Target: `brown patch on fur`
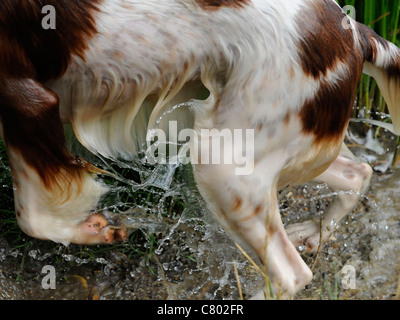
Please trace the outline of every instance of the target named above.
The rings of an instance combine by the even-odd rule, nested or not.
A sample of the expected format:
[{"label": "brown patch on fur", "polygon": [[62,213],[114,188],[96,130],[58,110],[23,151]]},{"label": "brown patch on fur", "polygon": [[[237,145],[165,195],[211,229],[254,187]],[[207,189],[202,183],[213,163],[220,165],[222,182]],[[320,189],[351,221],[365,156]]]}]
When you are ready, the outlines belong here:
[{"label": "brown patch on fur", "polygon": [[[299,31],[302,36],[298,46],[300,63],[305,73],[319,80],[321,86],[313,98],[305,102],[300,111],[300,117],[302,121],[304,134],[314,134],[316,144],[324,141],[341,139],[349,121],[358,83],[361,77],[364,59],[361,53],[354,44],[353,31],[344,29],[342,25],[344,14],[332,0],[318,0],[310,3],[308,8],[298,18]],[[348,67],[348,72],[346,76],[331,83],[323,78],[330,71],[334,72],[340,62]]]},{"label": "brown patch on fur", "polygon": [[[65,188],[65,183],[72,183],[76,179],[80,179],[84,166],[77,162],[66,146],[63,128],[59,113],[58,98],[55,94],[36,81],[29,79],[19,80],[9,79],[5,81],[0,75],[0,114],[4,131],[4,138],[7,148],[11,147],[19,152],[24,159],[40,176],[46,188],[51,189],[55,187]],[[65,194],[69,190],[62,189]]]},{"label": "brown patch on fur", "polygon": [[195,0],[195,1],[203,10],[210,11],[214,11],[219,9],[222,7],[229,7],[239,9],[244,7],[245,6],[250,4],[251,0]]},{"label": "brown patch on fur", "polygon": [[235,211],[239,210],[242,206],[243,202],[242,198],[241,198],[237,196],[238,197],[235,197],[234,205],[233,207],[233,211]]},{"label": "brown patch on fur", "polygon": [[302,68],[305,73],[316,78],[326,75],[329,70],[334,68],[340,60],[345,62],[354,49],[354,40],[352,30],[343,29],[342,22],[344,14],[336,4],[330,0],[319,0],[310,2],[307,9],[301,12],[297,18],[298,30],[300,35],[300,39],[298,44],[299,52],[299,61]]},{"label": "brown patch on fur", "polygon": [[338,140],[342,139],[345,130],[349,122],[356,92],[358,82],[361,75],[361,70],[355,70],[353,74],[349,74],[348,79],[341,80],[338,84],[321,83],[321,87],[313,99],[306,102],[301,109],[300,113],[300,117],[302,121],[304,134],[314,134],[316,143],[328,140]]},{"label": "brown patch on fur", "polygon": [[[43,82],[52,79],[60,77],[65,71],[73,54],[77,55],[83,58],[88,45],[87,40],[96,33],[94,14],[101,0],[1,0],[0,5],[0,32],[1,36],[0,43],[0,70],[12,77],[31,77]],[[42,20],[45,16],[42,12],[42,8],[47,5],[52,5],[56,11],[56,29],[46,30],[42,28]]]}]

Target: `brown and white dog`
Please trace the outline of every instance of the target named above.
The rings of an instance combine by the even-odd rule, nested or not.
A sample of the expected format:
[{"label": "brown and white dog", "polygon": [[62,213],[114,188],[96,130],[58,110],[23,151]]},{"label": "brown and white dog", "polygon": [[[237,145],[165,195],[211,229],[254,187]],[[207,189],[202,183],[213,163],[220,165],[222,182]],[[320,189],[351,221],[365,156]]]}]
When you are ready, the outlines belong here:
[{"label": "brown and white dog", "polygon": [[[137,153],[139,142],[154,125],[159,114],[167,109],[190,100],[195,129],[202,140],[201,129],[254,129],[254,171],[248,175],[236,175],[237,164],[195,164],[194,171],[199,190],[213,212],[232,231],[244,239],[258,254],[275,285],[293,295],[312,279],[312,273],[296,250],[296,245],[303,244],[314,251],[320,238],[320,227],[311,222],[284,228],[278,211],[277,192],[280,188],[316,179],[325,182],[335,190],[354,191],[340,194],[324,217],[323,241],[329,238],[335,225],[351,210],[367,187],[372,171],[368,165],[360,163],[342,145],[358,83],[363,71],[375,77],[387,101],[396,133],[400,133],[400,50],[367,27],[347,18],[339,6],[331,0],[3,0],[0,5],[0,112],[2,137],[6,145],[13,175],[16,213],[21,230],[34,237],[64,243],[107,243],[126,239],[126,230],[109,224],[101,214],[92,214],[107,188],[97,176],[99,170],[84,160],[73,156],[66,146],[63,123],[70,122],[80,142],[92,152],[113,159],[132,160]],[[42,8],[52,5],[56,13],[56,28],[44,29]],[[200,98],[205,88],[209,95],[206,100]]]}]

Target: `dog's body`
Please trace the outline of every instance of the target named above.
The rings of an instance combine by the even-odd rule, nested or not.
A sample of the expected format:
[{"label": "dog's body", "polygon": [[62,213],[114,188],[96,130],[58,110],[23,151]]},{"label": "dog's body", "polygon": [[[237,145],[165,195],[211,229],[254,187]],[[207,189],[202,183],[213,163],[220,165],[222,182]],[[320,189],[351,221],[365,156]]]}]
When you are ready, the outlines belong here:
[{"label": "dog's body", "polygon": [[[133,159],[148,130],[153,128],[160,113],[173,106],[190,100],[195,129],[201,142],[210,138],[201,135],[201,129],[253,129],[256,136],[252,151],[255,162],[253,174],[243,176],[235,174],[238,165],[212,165],[195,162],[194,173],[200,191],[214,213],[257,252],[277,286],[293,294],[310,281],[312,274],[292,244],[306,243],[313,250],[319,238],[319,228],[310,223],[289,227],[290,242],[279,215],[276,193],[280,188],[317,179],[327,182],[335,190],[354,190],[354,195],[341,195],[331,207],[326,217],[323,239],[329,238],[333,225],[354,206],[360,193],[366,189],[371,173],[370,166],[358,163],[342,146],[355,94],[363,69],[377,78],[390,108],[396,131],[399,124],[400,54],[398,48],[379,37],[371,30],[347,18],[333,0],[124,0],[69,0],[68,5],[61,1],[3,0],[1,4],[0,30],[5,36],[0,41],[0,111],[4,140],[6,144],[14,179],[16,212],[21,228],[30,236],[66,243],[106,243],[127,238],[125,231],[111,226],[99,215],[90,215],[107,189],[94,175],[98,170],[83,160],[73,157],[65,146],[62,122],[71,122],[81,143],[93,152],[109,158]],[[46,4],[53,4],[57,13],[57,30],[43,30],[35,24],[41,24],[41,8]],[[209,93],[207,100],[199,100],[205,87]],[[190,115],[179,115],[184,123]],[[342,147],[343,157],[337,158]]]}]

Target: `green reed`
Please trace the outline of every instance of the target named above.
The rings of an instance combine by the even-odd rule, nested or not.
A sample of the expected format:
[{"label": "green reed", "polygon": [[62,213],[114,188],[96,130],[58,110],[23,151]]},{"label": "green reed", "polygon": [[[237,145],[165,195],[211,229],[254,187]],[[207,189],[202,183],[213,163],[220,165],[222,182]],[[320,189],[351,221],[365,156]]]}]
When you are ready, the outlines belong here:
[{"label": "green reed", "polygon": [[[400,10],[400,0],[339,0],[338,2],[341,6],[350,5],[356,8],[356,20],[367,25],[376,31],[382,37],[400,46],[400,37],[398,37],[399,30]],[[387,113],[387,106],[377,85],[375,80],[366,75],[363,74],[357,95],[358,108],[354,110],[353,114],[354,118],[360,116],[359,112],[363,111],[363,117],[370,118],[374,118],[374,114]]]},{"label": "green reed", "polygon": [[[399,28],[400,12],[400,0],[336,0],[342,6],[349,5],[355,7],[356,16],[356,20],[367,25],[376,31],[380,36],[400,46]],[[381,120],[381,114],[388,114],[387,105],[377,85],[376,81],[367,75],[363,75],[357,93],[357,108],[354,108],[352,116],[355,118],[371,118],[375,120]],[[400,138],[398,138],[392,165],[394,169],[400,158]]]}]

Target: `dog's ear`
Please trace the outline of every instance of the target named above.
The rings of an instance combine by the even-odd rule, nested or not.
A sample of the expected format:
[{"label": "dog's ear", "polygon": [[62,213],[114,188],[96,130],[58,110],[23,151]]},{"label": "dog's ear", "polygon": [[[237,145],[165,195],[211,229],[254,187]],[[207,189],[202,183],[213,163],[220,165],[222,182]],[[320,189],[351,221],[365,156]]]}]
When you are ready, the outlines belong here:
[{"label": "dog's ear", "polygon": [[389,111],[392,119],[393,127],[393,133],[400,136],[400,49],[395,45],[379,36],[371,29],[358,23],[363,48],[366,61],[364,65],[364,72],[373,77],[376,81],[388,106]]}]

